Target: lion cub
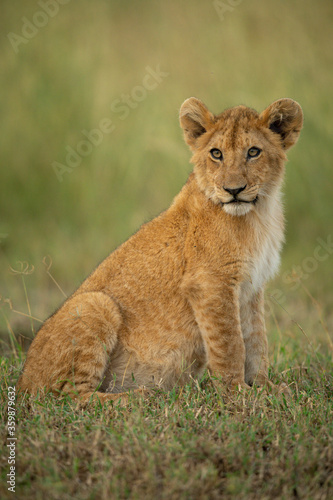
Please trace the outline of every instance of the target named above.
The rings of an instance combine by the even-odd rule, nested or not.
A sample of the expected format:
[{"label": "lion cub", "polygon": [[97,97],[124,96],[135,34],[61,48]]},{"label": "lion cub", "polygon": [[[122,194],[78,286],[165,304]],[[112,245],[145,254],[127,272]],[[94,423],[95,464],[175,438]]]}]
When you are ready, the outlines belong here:
[{"label": "lion cub", "polygon": [[291,99],[279,99],[260,114],[244,106],[238,106],[214,116],[196,97],[185,100],[180,110],[180,122],[186,141],[193,153],[194,170],[168,210],[148,223],[104,260],[71,297],[44,323],[30,347],[23,372],[18,383],[18,390],[34,394],[42,390],[70,394],[86,400],[96,394],[102,401],[117,399],[130,389],[150,388],[156,385],[167,390],[178,384],[184,384],[191,377],[200,377],[207,367],[218,384],[234,387],[267,383],[268,361],[264,316],[263,293],[265,284],[277,271],[284,230],[281,190],[284,173],[285,151],[297,142],[304,119],[300,105]]}]

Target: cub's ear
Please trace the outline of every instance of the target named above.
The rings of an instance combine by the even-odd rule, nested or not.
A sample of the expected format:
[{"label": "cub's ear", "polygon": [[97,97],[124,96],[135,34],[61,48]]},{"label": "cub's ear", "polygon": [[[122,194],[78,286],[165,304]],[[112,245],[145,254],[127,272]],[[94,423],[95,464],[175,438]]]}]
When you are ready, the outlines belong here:
[{"label": "cub's ear", "polygon": [[261,113],[260,118],[263,124],[275,133],[280,135],[282,143],[284,149],[288,149],[297,142],[303,123],[303,114],[301,106],[295,101],[288,98],[284,98],[274,102],[265,110]]},{"label": "cub's ear", "polygon": [[197,139],[213,124],[214,118],[213,114],[209,112],[205,105],[198,99],[192,97],[186,100],[185,100],[180,109],[180,124],[184,132],[184,137],[186,142],[192,150],[195,150]]}]

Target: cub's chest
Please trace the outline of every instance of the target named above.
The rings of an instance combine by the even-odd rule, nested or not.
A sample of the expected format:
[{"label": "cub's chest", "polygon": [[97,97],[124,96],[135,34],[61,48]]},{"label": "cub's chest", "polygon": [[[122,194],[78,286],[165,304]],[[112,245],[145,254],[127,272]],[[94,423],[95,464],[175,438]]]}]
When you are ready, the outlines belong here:
[{"label": "cub's chest", "polygon": [[254,292],[258,292],[264,285],[268,281],[275,276],[280,264],[280,259],[281,241],[278,242],[269,237],[258,250],[258,254],[254,256],[250,265],[250,282]]},{"label": "cub's chest", "polygon": [[258,231],[256,240],[257,240],[253,253],[249,261],[248,276],[248,280],[244,283],[245,287],[252,291],[252,293],[256,293],[264,286],[266,282],[273,278],[277,272],[280,264],[280,254],[283,241],[283,227],[281,223],[277,225],[272,225],[264,231]]}]

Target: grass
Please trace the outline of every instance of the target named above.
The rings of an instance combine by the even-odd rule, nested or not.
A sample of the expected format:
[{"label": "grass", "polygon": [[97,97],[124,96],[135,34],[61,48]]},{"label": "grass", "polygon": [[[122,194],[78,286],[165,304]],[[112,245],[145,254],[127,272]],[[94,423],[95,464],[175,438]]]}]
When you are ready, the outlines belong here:
[{"label": "grass", "polygon": [[[333,371],[332,348],[322,310],[309,291],[305,289],[312,304],[312,315],[317,325],[316,339],[282,308],[271,302],[271,313],[267,315],[270,345],[270,379],[277,384],[283,382],[289,385],[292,396],[274,395],[254,386],[250,391],[233,394],[216,392],[208,375],[201,381],[184,387],[175,387],[171,392],[155,391],[145,400],[133,395],[128,407],[117,403],[80,405],[66,397],[58,399],[51,395],[16,402],[16,498],[33,499],[66,499],[185,498],[287,499],[291,498],[328,499],[333,495]],[[11,345],[1,359],[0,430],[3,443],[7,438],[7,389],[15,384],[26,354],[14,334],[10,334]],[[6,481],[8,452],[1,455],[0,498],[10,498],[12,494],[6,490]]]},{"label": "grass", "polygon": [[[272,381],[289,383],[293,397],[288,401],[254,391],[232,396],[215,393],[208,378],[197,386],[151,395],[148,403],[134,398],[130,407],[109,406],[80,408],[67,399],[57,401],[49,397],[17,406],[17,498],[225,498],[294,498],[327,499],[333,496],[332,473],[332,253],[322,248],[317,254],[318,238],[325,242],[333,235],[331,186],[333,182],[331,133],[333,126],[332,98],[333,56],[331,48],[332,2],[299,0],[279,3],[264,0],[242,1],[221,19],[212,2],[112,1],[107,0],[70,2],[15,54],[6,35],[10,32],[21,34],[23,16],[30,20],[40,8],[37,2],[3,0],[0,26],[4,35],[0,41],[1,116],[0,131],[1,188],[0,205],[0,262],[1,436],[5,444],[7,435],[7,387],[15,384],[25,358],[25,351],[42,321],[73,291],[96,264],[147,220],[166,208],[189,175],[189,155],[178,126],[178,110],[183,100],[192,95],[201,98],[215,113],[241,102],[260,110],[279,97],[292,97],[301,103],[306,119],[299,143],[290,151],[285,186],[287,233],[280,275],[268,286],[266,295]],[[112,120],[116,128],[59,183],[51,165],[55,161],[65,163],[67,145],[75,149],[83,137],[82,130],[94,130],[104,117]],[[110,105],[142,84],[148,66],[169,73],[122,121]],[[14,497],[6,490],[7,452],[1,454],[1,498]]]},{"label": "grass", "polygon": [[[269,395],[260,390],[253,389],[248,393],[231,395],[216,394],[208,377],[200,384],[175,389],[169,393],[156,392],[146,401],[133,397],[130,407],[122,407],[118,404],[98,405],[81,408],[69,399],[57,400],[50,396],[17,406],[17,490],[16,498],[35,499],[49,498],[53,499],[166,498],[236,498],[243,499],[285,498],[329,499],[333,493],[332,422],[332,362],[328,356],[301,356],[291,364],[282,351],[278,353],[280,360],[271,373],[272,380],[279,381],[283,379],[290,385],[293,395],[291,399]],[[19,360],[8,358],[2,362],[1,372],[6,382],[1,384],[1,415],[6,419],[7,384],[15,372]],[[6,458],[4,453],[2,457],[1,498],[10,498],[5,488]],[[3,427],[2,436],[5,443],[6,432]]]}]

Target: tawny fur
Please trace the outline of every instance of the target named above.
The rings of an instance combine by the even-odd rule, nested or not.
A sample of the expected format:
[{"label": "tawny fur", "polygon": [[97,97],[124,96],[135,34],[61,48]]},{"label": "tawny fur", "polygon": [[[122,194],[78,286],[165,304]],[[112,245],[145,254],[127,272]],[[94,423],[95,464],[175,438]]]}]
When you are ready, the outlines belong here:
[{"label": "tawny fur", "polygon": [[[301,107],[292,99],[282,99],[273,103],[262,114],[244,106],[237,106],[214,117],[199,99],[191,98],[182,103],[180,121],[185,138],[193,153],[194,171],[168,210],[148,223],[102,262],[55,314],[45,321],[30,347],[17,389],[34,395],[43,390],[76,395],[87,401],[95,393],[101,400],[116,399],[130,389],[150,388],[156,385],[168,390],[177,384],[184,384],[192,377],[200,377],[207,367],[219,384],[231,387],[266,383],[268,376],[267,341],[264,320],[263,291],[265,284],[277,271],[284,230],[281,194],[286,150],[297,141],[302,125],[303,117]],[[221,151],[224,158],[217,159],[212,156],[212,148]],[[249,157],[249,150],[254,147],[259,148],[258,157]],[[241,192],[230,191],[241,188]]]}]

